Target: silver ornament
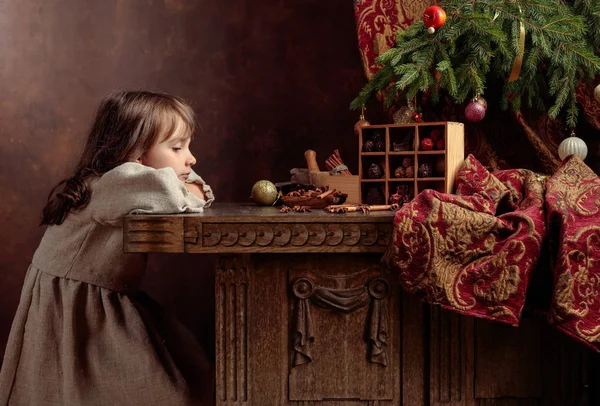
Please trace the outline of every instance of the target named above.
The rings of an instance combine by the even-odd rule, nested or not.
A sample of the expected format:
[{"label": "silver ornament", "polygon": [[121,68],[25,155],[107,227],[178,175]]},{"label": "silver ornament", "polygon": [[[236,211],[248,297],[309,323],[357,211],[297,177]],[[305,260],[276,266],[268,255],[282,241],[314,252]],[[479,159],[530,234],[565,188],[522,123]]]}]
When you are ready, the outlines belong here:
[{"label": "silver ornament", "polygon": [[582,160],[586,158],[588,151],[586,143],[581,139],[575,136],[574,132],[572,132],[571,135],[561,142],[558,149],[558,153],[561,160],[565,159],[568,155],[575,155],[581,158]]},{"label": "silver ornament", "polygon": [[594,93],[594,97],[597,102],[600,102],[600,85],[596,86],[593,93]]}]

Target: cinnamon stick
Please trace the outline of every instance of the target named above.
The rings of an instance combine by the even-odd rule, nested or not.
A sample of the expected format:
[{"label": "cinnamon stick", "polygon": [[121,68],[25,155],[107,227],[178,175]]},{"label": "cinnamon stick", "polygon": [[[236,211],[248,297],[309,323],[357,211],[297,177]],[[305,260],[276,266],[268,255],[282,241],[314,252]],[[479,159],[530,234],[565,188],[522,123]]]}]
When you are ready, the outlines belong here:
[{"label": "cinnamon stick", "polygon": [[330,205],[325,207],[324,209],[332,213],[346,213],[362,211],[366,213],[373,211],[398,210],[400,206],[398,204],[384,205],[370,205],[356,204],[352,205],[346,204],[341,205]]},{"label": "cinnamon stick", "polygon": [[[328,157],[325,162],[326,164],[327,169],[331,171],[332,170],[337,167],[344,164],[341,158],[341,156],[338,149],[336,149],[331,156]],[[341,171],[340,170],[340,174],[345,175],[352,175],[350,171],[346,169],[345,169]]]},{"label": "cinnamon stick", "polygon": [[330,189],[325,192],[317,196],[318,199],[322,199],[328,196],[336,191],[336,189]]},{"label": "cinnamon stick", "polygon": [[379,211],[392,210],[396,210],[400,207],[399,206],[398,204],[392,204],[390,205],[373,205],[369,206],[371,212],[372,211]]}]

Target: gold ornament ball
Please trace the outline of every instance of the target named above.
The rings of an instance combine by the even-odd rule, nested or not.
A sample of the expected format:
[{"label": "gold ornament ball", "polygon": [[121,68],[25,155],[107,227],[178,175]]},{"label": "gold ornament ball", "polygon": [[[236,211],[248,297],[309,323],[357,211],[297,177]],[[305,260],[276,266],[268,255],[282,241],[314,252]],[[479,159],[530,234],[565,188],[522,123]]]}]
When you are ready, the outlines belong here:
[{"label": "gold ornament ball", "polygon": [[367,120],[366,121],[362,115],[361,117],[354,126],[354,131],[356,135],[358,135],[361,128],[366,126],[370,126],[371,125]]},{"label": "gold ornament ball", "polygon": [[260,205],[268,206],[273,204],[277,200],[278,192],[276,186],[271,182],[267,180],[260,180],[253,185],[250,198],[255,202]]},{"label": "gold ornament ball", "polygon": [[600,102],[600,85],[599,85],[595,87],[594,92],[594,97],[597,102]]}]

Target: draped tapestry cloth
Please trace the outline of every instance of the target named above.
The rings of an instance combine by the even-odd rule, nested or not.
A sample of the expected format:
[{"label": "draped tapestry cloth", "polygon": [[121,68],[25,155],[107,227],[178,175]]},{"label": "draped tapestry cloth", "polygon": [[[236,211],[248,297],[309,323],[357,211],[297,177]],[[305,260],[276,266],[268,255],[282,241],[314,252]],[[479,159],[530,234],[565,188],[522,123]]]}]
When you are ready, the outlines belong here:
[{"label": "draped tapestry cloth", "polygon": [[[470,154],[463,168],[458,171],[457,195],[425,190],[398,211],[394,219],[393,239],[384,259],[399,272],[401,287],[434,305],[463,314],[518,326],[528,293],[535,299],[538,292],[528,288],[534,274],[547,276],[551,273],[553,283],[535,287],[551,294],[551,301],[538,309],[548,313],[549,322],[560,330],[595,350],[600,352],[600,179],[578,156],[567,157],[549,180],[526,169],[489,171]],[[537,266],[540,258],[550,256],[550,266]]]},{"label": "draped tapestry cloth", "polygon": [[492,174],[470,154],[457,176],[457,195],[441,193],[434,190],[425,190],[398,211],[394,219],[393,243],[385,256],[399,273],[403,288],[435,305],[463,314],[497,321],[515,326],[519,323],[530,279],[540,256],[542,243],[546,235],[543,179],[533,172],[525,169],[498,171]]},{"label": "draped tapestry cloth", "polygon": [[577,157],[573,156],[564,161],[562,165],[547,183],[546,202],[548,214],[549,242],[556,256],[556,263],[554,269],[554,286],[553,297],[549,319],[557,328],[594,349],[600,352],[600,178]]}]

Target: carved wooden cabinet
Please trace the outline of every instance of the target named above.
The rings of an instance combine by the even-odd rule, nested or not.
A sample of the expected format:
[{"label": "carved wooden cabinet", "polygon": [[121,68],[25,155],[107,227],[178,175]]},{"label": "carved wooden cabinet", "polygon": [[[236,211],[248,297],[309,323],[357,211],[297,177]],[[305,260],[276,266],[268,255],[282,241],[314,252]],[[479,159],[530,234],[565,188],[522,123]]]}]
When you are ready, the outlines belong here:
[{"label": "carved wooden cabinet", "polygon": [[275,208],[236,204],[218,204],[200,215],[127,216],[124,223],[124,249],[129,252],[219,253],[215,286],[216,332],[216,404],[220,406],[249,405],[266,406],[503,405],[589,405],[586,350],[552,330],[538,317],[526,317],[518,329],[481,321],[432,308],[400,292],[395,275],[380,265],[380,258],[391,238],[393,212],[332,214],[321,211],[282,214]]}]

